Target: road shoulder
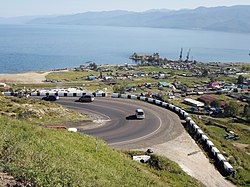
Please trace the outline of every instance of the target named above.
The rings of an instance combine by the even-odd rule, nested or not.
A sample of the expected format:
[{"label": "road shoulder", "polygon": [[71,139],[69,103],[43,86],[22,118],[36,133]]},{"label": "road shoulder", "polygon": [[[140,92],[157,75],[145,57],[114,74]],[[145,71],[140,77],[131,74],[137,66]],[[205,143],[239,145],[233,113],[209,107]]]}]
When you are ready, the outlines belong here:
[{"label": "road shoulder", "polygon": [[201,149],[196,143],[189,135],[185,130],[181,135],[174,139],[159,145],[152,146],[154,153],[158,155],[165,156],[173,161],[179,164],[182,169],[191,176],[202,182],[205,185],[209,187],[223,187],[221,186],[233,187],[234,185],[225,179],[216,169],[213,164],[210,163],[208,158],[205,155]]}]

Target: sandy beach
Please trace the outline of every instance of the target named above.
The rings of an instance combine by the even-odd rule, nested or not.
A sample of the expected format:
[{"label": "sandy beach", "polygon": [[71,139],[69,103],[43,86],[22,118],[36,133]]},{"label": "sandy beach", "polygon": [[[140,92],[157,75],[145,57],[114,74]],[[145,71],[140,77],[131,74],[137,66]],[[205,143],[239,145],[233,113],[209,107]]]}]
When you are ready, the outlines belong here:
[{"label": "sandy beach", "polygon": [[38,84],[43,82],[43,81],[47,79],[45,77],[51,72],[50,71],[46,72],[28,72],[24,73],[10,74],[0,74],[0,82],[2,83],[11,84],[15,83],[24,84]]}]

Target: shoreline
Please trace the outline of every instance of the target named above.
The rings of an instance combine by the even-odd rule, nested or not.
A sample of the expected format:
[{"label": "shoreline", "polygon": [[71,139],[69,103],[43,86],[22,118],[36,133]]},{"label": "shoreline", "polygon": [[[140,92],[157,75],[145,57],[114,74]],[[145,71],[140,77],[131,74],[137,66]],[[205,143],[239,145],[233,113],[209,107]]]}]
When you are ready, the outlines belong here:
[{"label": "shoreline", "polygon": [[0,73],[0,83],[13,84],[39,84],[44,83],[45,79],[46,81],[46,77],[49,73],[56,72],[63,72],[67,71],[72,68],[66,68],[64,69],[47,70],[41,71],[29,71],[25,72],[9,73]]},{"label": "shoreline", "polygon": [[41,72],[26,72],[22,73],[8,74],[0,74],[0,81],[1,83],[12,84],[17,84],[15,83],[24,84],[36,84],[43,83],[44,80],[46,80],[46,76],[52,71],[43,71]]},{"label": "shoreline", "polygon": [[[46,70],[40,71],[34,71],[21,72],[11,73],[0,73],[0,83],[13,84],[39,84],[44,83],[45,79],[46,81],[46,77],[49,73],[56,72],[63,72],[68,71],[71,69],[76,69],[74,68],[65,68],[63,69]],[[199,63],[217,65],[221,64],[227,65],[225,64],[237,66],[244,65],[244,64],[249,65],[250,63],[250,62],[207,62],[209,63],[203,62],[197,62]],[[123,66],[126,64],[131,66],[135,66],[138,64],[129,63],[125,63],[123,64],[101,64],[97,66],[102,67],[108,67]],[[179,62],[175,60],[171,60],[173,62]]]}]

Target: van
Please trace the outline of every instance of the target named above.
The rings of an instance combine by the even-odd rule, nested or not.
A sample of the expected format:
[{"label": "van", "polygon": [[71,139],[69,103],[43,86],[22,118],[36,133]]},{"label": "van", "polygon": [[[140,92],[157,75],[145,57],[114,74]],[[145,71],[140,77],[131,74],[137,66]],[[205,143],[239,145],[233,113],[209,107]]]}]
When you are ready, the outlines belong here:
[{"label": "van", "polygon": [[87,94],[83,96],[82,95],[79,99],[79,102],[93,102],[94,100],[94,96],[91,94]]},{"label": "van", "polygon": [[136,109],[135,114],[136,118],[139,119],[144,119],[145,118],[145,114],[143,110],[144,109]]}]

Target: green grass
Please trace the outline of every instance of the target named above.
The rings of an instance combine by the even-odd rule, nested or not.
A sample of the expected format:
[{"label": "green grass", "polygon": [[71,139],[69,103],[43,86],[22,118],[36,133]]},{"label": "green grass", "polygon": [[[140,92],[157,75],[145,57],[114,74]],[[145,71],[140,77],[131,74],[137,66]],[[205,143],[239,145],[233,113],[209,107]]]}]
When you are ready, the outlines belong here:
[{"label": "green grass", "polygon": [[23,181],[29,182],[34,186],[144,186],[202,186],[201,184],[189,176],[179,168],[179,166],[165,158],[154,156],[155,161],[157,159],[160,167],[156,169],[145,164],[141,164],[131,160],[129,156],[113,149],[109,148],[102,140],[98,140],[98,148],[96,151],[96,138],[78,133],[73,133],[63,130],[49,129],[37,126],[31,125],[24,121],[20,121],[6,117],[0,117],[0,168],[17,179]]},{"label": "green grass", "polygon": [[236,83],[237,81],[238,76],[235,75],[231,76],[224,76],[222,75],[215,78],[216,81],[223,81],[229,83]]},{"label": "green grass", "polygon": [[68,70],[70,71],[62,72],[55,72],[49,73],[46,77],[46,79],[53,80],[60,80],[68,82],[71,81],[75,81],[84,80],[86,79],[81,78],[85,76],[91,75],[91,74],[96,76],[99,75],[99,72],[93,71],[86,72],[86,71],[84,72],[72,70]]},{"label": "green grass", "polygon": [[136,68],[135,67],[135,71],[138,71],[146,73],[155,72],[170,72],[170,70],[164,69],[158,67],[150,66],[141,66]]},{"label": "green grass", "polygon": [[69,121],[73,121],[75,122],[80,121],[89,120],[89,117],[81,114],[72,110],[67,109],[57,104],[40,100],[25,99],[21,98],[9,97],[0,96],[0,109],[1,115],[7,116],[11,116],[16,119],[20,120],[24,120],[28,121],[33,124],[43,124],[50,125],[61,124],[65,123]]},{"label": "green grass", "polygon": [[175,76],[174,78],[170,78],[170,79],[173,83],[174,80],[178,80],[177,81],[187,85],[188,86],[193,86],[198,84],[202,84],[200,83],[205,82],[209,80],[208,78],[203,77],[199,78],[189,77]]}]

